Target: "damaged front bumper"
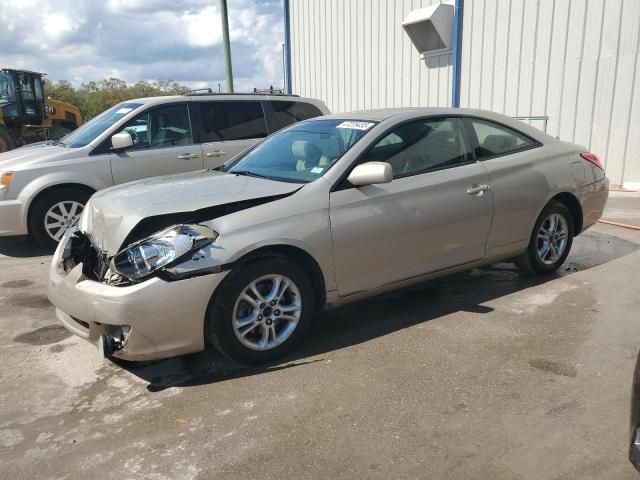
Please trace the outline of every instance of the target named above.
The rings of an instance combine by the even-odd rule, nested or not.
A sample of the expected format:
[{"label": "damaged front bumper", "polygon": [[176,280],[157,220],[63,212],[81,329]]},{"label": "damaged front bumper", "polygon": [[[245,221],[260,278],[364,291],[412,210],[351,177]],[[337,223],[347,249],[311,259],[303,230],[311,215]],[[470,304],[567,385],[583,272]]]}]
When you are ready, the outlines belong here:
[{"label": "damaged front bumper", "polygon": [[104,272],[103,260],[87,246],[87,265],[76,260],[63,262],[63,256],[67,245],[61,244],[56,251],[51,265],[48,292],[49,299],[55,305],[57,318],[69,331],[104,349],[105,354],[128,360],[147,360],[163,358],[204,350],[204,321],[211,296],[228,272],[224,271],[175,281],[166,281],[158,276],[139,283],[122,286],[108,285],[96,273]]}]

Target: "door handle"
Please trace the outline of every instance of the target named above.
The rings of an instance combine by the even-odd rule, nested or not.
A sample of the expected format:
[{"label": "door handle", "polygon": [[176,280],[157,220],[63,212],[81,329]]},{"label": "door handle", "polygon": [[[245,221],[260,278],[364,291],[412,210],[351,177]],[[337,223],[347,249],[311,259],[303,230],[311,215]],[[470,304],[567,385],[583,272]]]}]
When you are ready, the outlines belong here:
[{"label": "door handle", "polygon": [[198,154],[186,153],[185,154],[181,154],[176,158],[186,160],[191,159],[198,158]]},{"label": "door handle", "polygon": [[206,155],[208,157],[220,157],[226,155],[226,151],[222,151],[218,150],[220,151],[207,152]]},{"label": "door handle", "polygon": [[483,185],[474,185],[471,187],[467,189],[467,194],[472,195],[476,195],[480,196],[484,192],[490,190],[490,186],[485,184],[481,184]]}]

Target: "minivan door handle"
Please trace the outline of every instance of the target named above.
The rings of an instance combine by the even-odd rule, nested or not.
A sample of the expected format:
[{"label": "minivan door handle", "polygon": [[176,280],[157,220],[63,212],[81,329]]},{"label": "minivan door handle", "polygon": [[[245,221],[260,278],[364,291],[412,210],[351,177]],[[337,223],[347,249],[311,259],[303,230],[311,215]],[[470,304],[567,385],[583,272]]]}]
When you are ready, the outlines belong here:
[{"label": "minivan door handle", "polygon": [[184,153],[186,154],[181,154],[176,158],[186,160],[191,159],[197,158],[200,157],[196,154],[188,153]]},{"label": "minivan door handle", "polygon": [[224,151],[218,150],[220,151],[207,152],[206,155],[208,157],[220,157],[226,155],[226,152]]},{"label": "minivan door handle", "polygon": [[490,190],[490,186],[485,184],[479,185],[476,184],[467,189],[467,194],[472,195],[476,195],[480,196],[486,191]]}]

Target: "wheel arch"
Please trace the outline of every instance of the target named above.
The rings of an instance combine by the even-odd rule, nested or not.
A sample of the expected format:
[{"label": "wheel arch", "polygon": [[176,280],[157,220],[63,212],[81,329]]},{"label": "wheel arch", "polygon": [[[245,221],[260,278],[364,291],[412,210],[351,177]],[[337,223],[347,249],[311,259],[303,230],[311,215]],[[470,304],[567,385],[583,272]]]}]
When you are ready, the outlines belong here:
[{"label": "wheel arch", "polygon": [[287,259],[300,265],[308,276],[312,284],[314,295],[314,305],[316,310],[320,310],[324,307],[326,300],[326,286],[324,276],[318,263],[313,256],[301,248],[295,246],[283,244],[274,244],[260,247],[245,254],[234,263],[234,270],[245,267],[250,264],[263,259],[273,258],[275,256]]},{"label": "wheel arch", "polygon": [[576,236],[582,231],[583,223],[583,213],[581,204],[576,196],[568,192],[561,192],[552,197],[547,204],[553,201],[557,201],[567,207],[571,213],[574,225],[574,236]]},{"label": "wheel arch", "polygon": [[96,190],[86,185],[79,183],[63,183],[49,186],[41,190],[32,198],[27,211],[27,226],[30,225],[31,220],[34,207],[41,198],[45,195],[51,192],[62,189],[74,189],[85,192],[92,196],[96,191]]}]

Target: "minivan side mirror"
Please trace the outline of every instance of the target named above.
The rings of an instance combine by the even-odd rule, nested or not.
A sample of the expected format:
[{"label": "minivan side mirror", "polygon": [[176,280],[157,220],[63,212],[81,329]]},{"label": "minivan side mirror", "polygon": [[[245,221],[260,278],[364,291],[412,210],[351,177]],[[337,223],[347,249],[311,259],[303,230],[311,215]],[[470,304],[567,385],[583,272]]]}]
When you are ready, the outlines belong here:
[{"label": "minivan side mirror", "polygon": [[123,150],[132,147],[134,143],[132,136],[128,132],[124,131],[119,133],[114,134],[111,138],[112,150]]},{"label": "minivan side mirror", "polygon": [[373,161],[357,165],[350,174],[347,179],[353,186],[361,186],[377,184],[388,183],[393,180],[393,173],[391,165],[385,162],[377,162]]}]

